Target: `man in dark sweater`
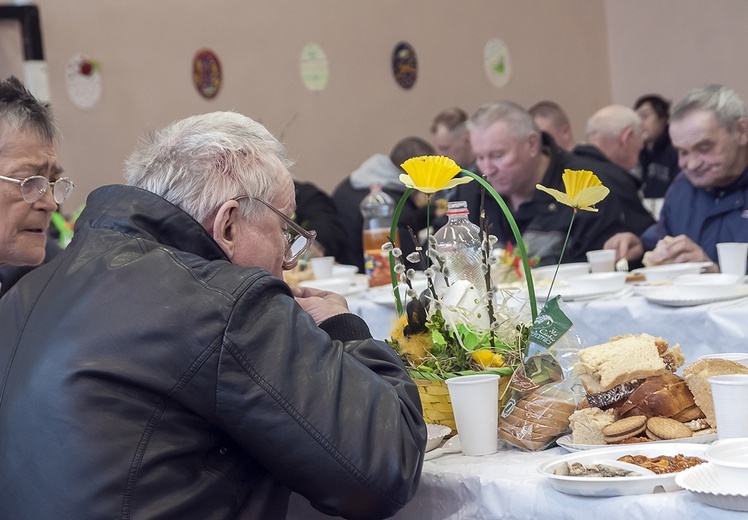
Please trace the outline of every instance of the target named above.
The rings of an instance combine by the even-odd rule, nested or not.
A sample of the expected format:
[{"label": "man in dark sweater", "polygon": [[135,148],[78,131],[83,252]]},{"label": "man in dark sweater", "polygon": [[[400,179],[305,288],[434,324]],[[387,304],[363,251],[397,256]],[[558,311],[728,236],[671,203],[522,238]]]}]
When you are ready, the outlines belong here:
[{"label": "man in dark sweater", "polygon": [[[578,169],[591,170],[599,176],[604,185],[612,184],[609,174],[599,162],[573,155],[559,148],[549,135],[539,132],[530,115],[520,106],[510,101],[500,101],[481,106],[468,122],[472,146],[480,170],[509,206],[517,223],[530,255],[539,256],[541,265],[558,262],[573,210],[558,203],[549,195],[536,189],[536,183],[564,191],[562,176],[565,169]],[[581,212],[577,214],[563,261],[568,262],[586,261],[586,251],[601,248],[607,238],[624,229],[632,229],[619,195],[612,193],[598,205],[599,213]],[[493,232],[502,242],[515,241],[507,222],[494,199],[487,195],[485,201],[486,215],[493,227]],[[459,187],[454,200],[467,200],[472,220],[477,223],[480,204],[480,186],[476,183],[470,183]]]}]

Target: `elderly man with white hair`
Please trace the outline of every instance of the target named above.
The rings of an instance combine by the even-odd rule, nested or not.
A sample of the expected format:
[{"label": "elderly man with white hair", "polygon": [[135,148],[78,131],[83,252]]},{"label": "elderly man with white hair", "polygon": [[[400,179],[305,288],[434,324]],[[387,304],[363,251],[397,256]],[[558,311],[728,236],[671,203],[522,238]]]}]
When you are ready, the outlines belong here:
[{"label": "elderly man with white hair", "polygon": [[679,156],[679,164],[682,170],[668,189],[658,222],[639,236],[631,233],[617,234],[606,242],[605,247],[617,250],[617,256],[631,260],[641,258],[645,251],[652,251],[650,258],[652,263],[717,261],[716,244],[722,242],[748,242],[748,109],[734,90],[720,85],[709,85],[693,90],[674,106],[670,118],[670,136]]},{"label": "elderly man with white hair", "polygon": [[92,192],[76,224],[76,235],[66,250],[22,279],[0,302],[0,475],[0,518],[150,519],[165,518],[233,519],[238,518],[285,519],[290,491],[296,491],[325,513],[353,519],[377,519],[391,516],[411,499],[418,485],[426,439],[418,391],[396,353],[385,343],[373,340],[364,322],[350,313],[340,295],[309,289],[292,291],[281,279],[282,271],[293,267],[315,237],[290,220],[295,208],[294,188],[284,147],[260,124],[238,113],[218,112],[183,119],[148,137],[126,163],[127,186],[104,186]]},{"label": "elderly man with white hair", "polygon": [[572,152],[577,156],[598,161],[602,164],[600,168],[608,173],[608,187],[619,196],[625,209],[631,233],[641,233],[654,223],[654,219],[649,211],[644,207],[640,194],[641,181],[633,175],[633,171],[638,162],[638,157],[642,142],[642,132],[640,119],[637,113],[629,107],[618,105],[610,105],[600,109],[588,120],[586,130],[586,144],[578,144]]}]

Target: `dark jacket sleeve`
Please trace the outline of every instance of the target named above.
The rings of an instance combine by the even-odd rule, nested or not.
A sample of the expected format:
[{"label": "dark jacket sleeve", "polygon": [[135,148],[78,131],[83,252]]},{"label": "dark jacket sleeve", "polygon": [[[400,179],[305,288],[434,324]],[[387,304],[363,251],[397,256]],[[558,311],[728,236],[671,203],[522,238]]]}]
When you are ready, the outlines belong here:
[{"label": "dark jacket sleeve", "polygon": [[251,286],[236,304],[226,332],[216,391],[216,411],[220,423],[248,453],[268,469],[273,476],[293,491],[305,496],[316,508],[328,514],[354,519],[373,519],[391,516],[411,499],[418,485],[426,439],[426,432],[417,389],[400,360],[389,346],[371,338],[363,322],[353,315],[337,315],[321,325],[327,330],[319,329],[274,278],[266,277]]}]

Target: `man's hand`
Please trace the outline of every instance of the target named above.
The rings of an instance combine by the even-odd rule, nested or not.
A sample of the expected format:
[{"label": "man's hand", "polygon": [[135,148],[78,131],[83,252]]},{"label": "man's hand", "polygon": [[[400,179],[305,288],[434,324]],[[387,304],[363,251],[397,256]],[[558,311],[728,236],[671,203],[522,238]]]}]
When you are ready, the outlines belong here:
[{"label": "man's hand", "polygon": [[630,232],[616,233],[606,241],[603,247],[605,249],[612,249],[616,250],[616,260],[623,258],[632,261],[639,260],[642,256],[644,251],[643,246],[639,238],[634,234]]},{"label": "man's hand", "polygon": [[[701,247],[685,235],[679,235],[665,242],[660,241],[654,251],[658,253],[656,260],[658,264],[665,263],[705,262],[711,262],[711,260],[706,254]],[[707,270],[717,273],[717,268],[713,266]]]},{"label": "man's hand", "polygon": [[349,312],[345,298],[336,293],[305,287],[291,289],[297,302],[307,313],[311,315],[317,325],[330,318],[336,315]]}]

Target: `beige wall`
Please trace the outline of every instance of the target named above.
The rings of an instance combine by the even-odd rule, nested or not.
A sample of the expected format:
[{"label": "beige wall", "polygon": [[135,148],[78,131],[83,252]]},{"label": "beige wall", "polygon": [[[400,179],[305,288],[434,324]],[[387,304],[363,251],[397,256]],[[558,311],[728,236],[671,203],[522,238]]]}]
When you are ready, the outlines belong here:
[{"label": "beige wall", "polygon": [[659,93],[675,102],[691,89],[709,83],[720,83],[733,88],[748,102],[748,68],[743,60],[748,46],[748,2],[740,0],[607,0],[605,4],[610,52],[612,95],[614,102],[631,106],[641,94]]},{"label": "beige wall", "polygon": [[[611,98],[603,3],[596,0],[566,0],[562,2],[539,0],[433,0],[423,1],[377,0],[258,0],[251,2],[240,0],[39,0],[53,105],[62,125],[65,140],[60,149],[61,162],[79,186],[69,207],[81,204],[90,190],[102,184],[120,182],[122,163],[142,133],[193,113],[233,108],[263,122],[275,135],[281,134],[297,164],[293,174],[330,190],[373,152],[388,153],[395,141],[409,134],[427,137],[431,119],[440,109],[457,104],[470,112],[489,99],[510,98],[528,106],[542,98],[554,98],[569,110],[575,126],[580,127],[588,114]],[[80,52],[101,63],[104,97],[90,112],[76,109],[65,92],[64,70],[69,58]],[[216,99],[207,102],[196,93],[190,78],[191,58],[200,47],[211,47],[221,58],[224,71],[224,87]],[[310,41],[321,45],[330,60],[330,80],[326,91],[311,94],[299,80],[298,60],[302,47]],[[488,38],[503,38],[511,52],[513,76],[507,87],[498,90],[487,81],[482,70],[482,50]],[[390,54],[399,40],[409,41],[418,52],[420,75],[414,88],[406,92],[396,85],[390,73]]]}]

